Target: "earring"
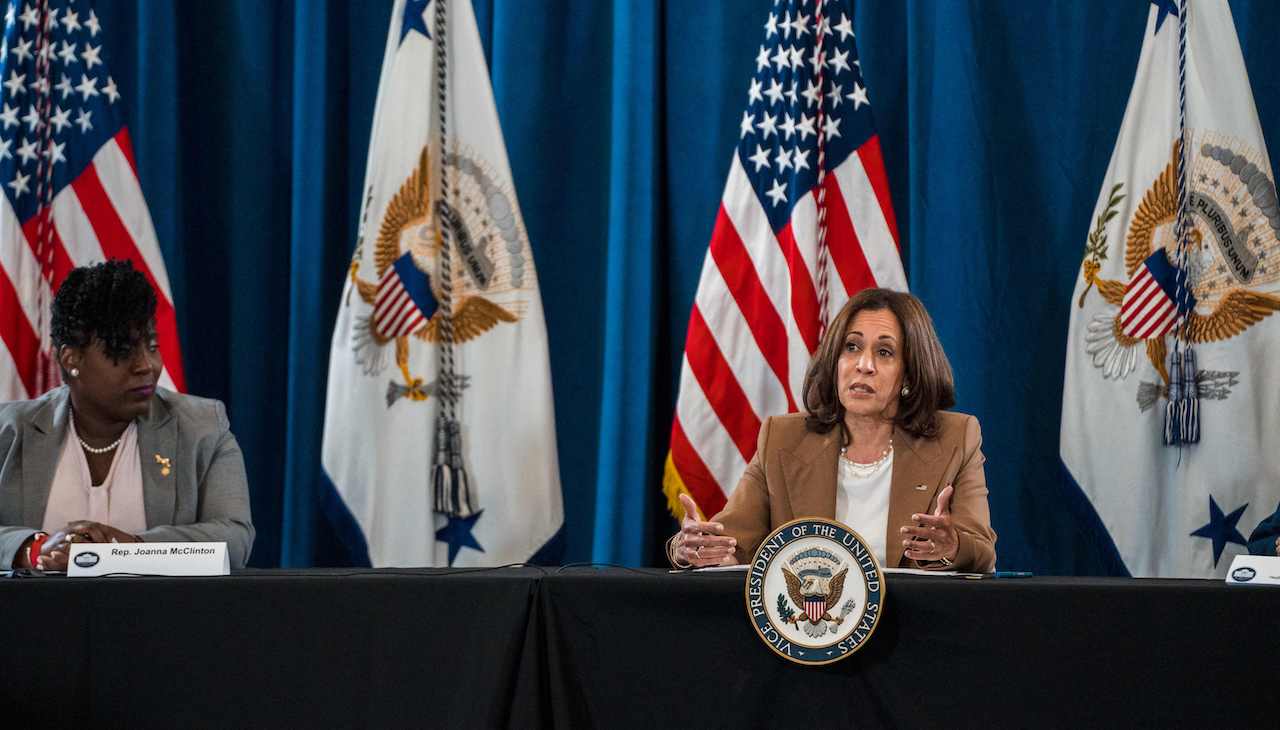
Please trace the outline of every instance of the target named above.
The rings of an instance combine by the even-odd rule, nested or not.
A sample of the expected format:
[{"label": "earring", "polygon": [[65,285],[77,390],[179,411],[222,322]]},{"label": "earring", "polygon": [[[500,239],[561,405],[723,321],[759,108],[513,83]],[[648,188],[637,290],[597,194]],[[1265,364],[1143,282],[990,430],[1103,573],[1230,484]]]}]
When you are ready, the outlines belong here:
[{"label": "earring", "polygon": [[80,371],[76,368],[71,368],[70,373],[71,377],[78,377],[80,373]]},{"label": "earring", "polygon": [[908,386],[904,385],[899,392],[901,396],[905,397],[909,394],[910,390]]}]

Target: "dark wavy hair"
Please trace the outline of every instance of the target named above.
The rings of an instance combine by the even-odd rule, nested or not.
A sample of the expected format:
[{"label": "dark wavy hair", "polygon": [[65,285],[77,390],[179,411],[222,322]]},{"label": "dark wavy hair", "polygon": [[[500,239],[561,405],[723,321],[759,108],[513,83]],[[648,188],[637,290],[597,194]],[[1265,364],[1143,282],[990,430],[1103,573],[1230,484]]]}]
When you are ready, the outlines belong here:
[{"label": "dark wavy hair", "polygon": [[95,265],[76,268],[70,271],[55,295],[52,307],[51,337],[55,350],[65,345],[83,348],[96,339],[101,341],[105,354],[117,362],[130,356],[140,339],[149,335],[157,305],[155,293],[145,276],[127,260],[109,260]]},{"label": "dark wavy hair", "polygon": [[848,328],[858,313],[864,310],[889,310],[895,315],[903,332],[901,352],[903,367],[903,384],[908,387],[908,394],[900,397],[894,424],[915,437],[934,438],[938,433],[937,412],[955,405],[955,390],[952,369],[939,340],[930,317],[920,300],[910,294],[871,287],[860,292],[850,299],[827,328],[807,370],[802,389],[805,407],[808,412],[805,425],[811,432],[826,433],[838,425],[844,430],[844,409],[839,400],[836,369]]}]

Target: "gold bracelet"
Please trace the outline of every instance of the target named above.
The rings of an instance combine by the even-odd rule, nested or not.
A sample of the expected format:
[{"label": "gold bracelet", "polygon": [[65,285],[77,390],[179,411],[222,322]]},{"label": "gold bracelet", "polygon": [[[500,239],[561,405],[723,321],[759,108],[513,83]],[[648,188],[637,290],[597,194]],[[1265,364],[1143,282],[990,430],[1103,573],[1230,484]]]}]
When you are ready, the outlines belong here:
[{"label": "gold bracelet", "polygon": [[675,540],[679,533],[678,533],[667,540],[667,555],[670,563],[675,569],[685,570],[693,567],[693,563],[686,563],[682,564],[676,557],[676,549]]}]

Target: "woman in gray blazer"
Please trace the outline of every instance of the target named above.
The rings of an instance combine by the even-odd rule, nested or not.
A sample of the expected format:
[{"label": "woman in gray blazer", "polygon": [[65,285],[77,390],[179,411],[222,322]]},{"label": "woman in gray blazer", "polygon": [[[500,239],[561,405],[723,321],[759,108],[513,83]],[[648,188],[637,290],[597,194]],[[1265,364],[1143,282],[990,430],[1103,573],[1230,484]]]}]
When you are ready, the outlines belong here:
[{"label": "woman in gray blazer", "polygon": [[244,461],[221,403],[157,388],[162,363],[157,352],[154,317],[157,299],[147,279],[127,261],[110,261],[72,270],[56,293],[52,309],[52,340],[65,384],[34,400],[0,404],[0,566],[64,571],[72,542],[226,541],[232,568],[246,565],[254,538]]}]

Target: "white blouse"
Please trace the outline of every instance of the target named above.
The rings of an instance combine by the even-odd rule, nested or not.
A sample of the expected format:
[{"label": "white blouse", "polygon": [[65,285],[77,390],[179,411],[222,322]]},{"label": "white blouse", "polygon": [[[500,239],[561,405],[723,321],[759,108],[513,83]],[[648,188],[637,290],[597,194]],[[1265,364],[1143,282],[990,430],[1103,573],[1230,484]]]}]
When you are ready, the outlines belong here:
[{"label": "white blouse", "polygon": [[73,426],[69,424],[63,448],[50,489],[42,527],[44,531],[51,533],[61,529],[71,521],[88,520],[108,525],[132,534],[143,532],[147,529],[140,457],[138,449],[136,423],[131,423],[124,432],[115,452],[109,472],[101,484],[93,485],[88,463]]},{"label": "white blouse", "polygon": [[842,455],[838,459],[840,465],[837,484],[835,518],[861,535],[882,566],[886,565],[887,550],[886,539],[892,471],[893,455],[893,451],[869,474],[860,473],[857,467]]}]

